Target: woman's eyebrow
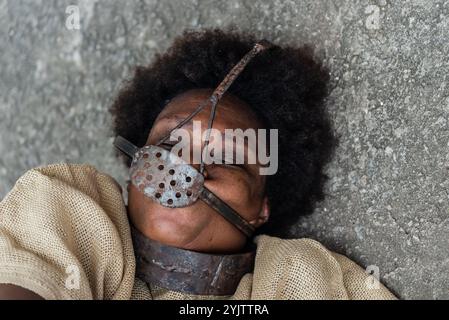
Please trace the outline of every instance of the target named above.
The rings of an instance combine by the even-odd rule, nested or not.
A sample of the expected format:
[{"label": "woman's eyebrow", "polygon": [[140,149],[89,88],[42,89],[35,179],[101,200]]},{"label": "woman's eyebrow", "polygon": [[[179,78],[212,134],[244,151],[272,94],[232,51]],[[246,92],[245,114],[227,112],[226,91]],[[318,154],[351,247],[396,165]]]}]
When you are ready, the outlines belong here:
[{"label": "woman's eyebrow", "polygon": [[165,115],[160,118],[157,119],[157,121],[158,123],[164,121],[172,122],[176,122],[176,124],[180,124],[184,118],[183,116],[176,114],[168,114],[170,115]]},{"label": "woman's eyebrow", "polygon": [[[160,135],[161,138],[166,136],[173,131],[173,129],[177,127],[184,119],[182,116],[176,115],[171,115],[167,116],[164,116],[158,119],[153,125],[153,130],[154,128],[158,128],[160,127],[161,134]],[[192,129],[192,125],[193,124],[190,123],[186,124],[180,128],[188,129]],[[162,142],[170,141],[170,139],[169,138]]]},{"label": "woman's eyebrow", "polygon": [[[171,115],[165,116],[159,119],[157,123],[164,122],[163,134],[160,135],[162,136],[167,134],[171,131],[185,119],[183,115],[174,114],[176,115]],[[226,144],[232,145],[232,157],[234,161],[236,157],[236,141],[232,140],[228,137],[224,131],[220,130],[220,134],[222,143],[222,160],[229,160],[229,157],[226,157]],[[257,155],[256,151],[248,145],[248,139],[244,139],[244,149],[246,157],[243,158],[248,159],[248,154],[251,153],[255,155],[257,165]],[[193,122],[190,122],[178,129],[184,129],[188,130],[193,131]],[[170,145],[175,145],[178,141],[173,141],[169,139],[163,142]],[[236,130],[236,128],[228,128],[227,130]],[[249,164],[246,160],[243,164]],[[202,138],[201,136],[202,143],[204,142]],[[214,145],[213,141],[211,145],[212,146]]]}]

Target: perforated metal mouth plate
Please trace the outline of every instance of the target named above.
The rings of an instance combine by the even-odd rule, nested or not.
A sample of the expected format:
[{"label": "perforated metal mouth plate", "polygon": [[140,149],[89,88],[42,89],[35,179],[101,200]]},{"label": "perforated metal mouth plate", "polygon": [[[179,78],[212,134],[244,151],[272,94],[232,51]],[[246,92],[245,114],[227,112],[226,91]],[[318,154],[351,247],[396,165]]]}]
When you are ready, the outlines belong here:
[{"label": "perforated metal mouth plate", "polygon": [[188,206],[197,201],[204,184],[204,177],[197,170],[175,154],[158,146],[151,145],[139,149],[134,156],[130,169],[131,183],[148,197],[166,207],[173,208],[179,208]]}]

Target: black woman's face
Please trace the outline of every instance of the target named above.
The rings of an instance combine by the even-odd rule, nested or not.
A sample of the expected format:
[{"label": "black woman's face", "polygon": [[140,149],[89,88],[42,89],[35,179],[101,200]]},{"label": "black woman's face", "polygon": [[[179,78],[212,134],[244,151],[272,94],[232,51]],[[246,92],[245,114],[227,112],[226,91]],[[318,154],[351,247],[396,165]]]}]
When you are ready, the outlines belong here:
[{"label": "black woman's face", "polygon": [[[129,185],[129,212],[131,220],[136,227],[148,237],[166,244],[197,251],[210,252],[229,252],[238,251],[246,242],[245,236],[213,209],[200,200],[189,206],[182,208],[167,208],[151,200],[138,191],[134,186]],[[246,160],[244,165],[233,165],[216,163],[205,166],[205,186],[235,210],[247,221],[257,227],[267,221],[269,214],[269,207],[264,193],[265,185],[265,176],[259,174],[260,164],[248,164]],[[197,108],[198,104],[210,97],[212,90],[206,89],[198,89],[186,92],[172,99],[158,116],[148,137],[146,145],[154,145],[181,121],[187,117]],[[219,103],[213,124],[213,128],[218,130],[224,135],[224,129],[255,129],[262,128],[261,123],[247,104],[231,95],[225,95]],[[200,121],[202,130],[206,130],[211,108],[206,108],[194,117],[193,121]],[[183,128],[193,135],[192,123],[188,123]],[[193,165],[198,169],[199,165]],[[196,146],[192,145],[191,150]]]}]

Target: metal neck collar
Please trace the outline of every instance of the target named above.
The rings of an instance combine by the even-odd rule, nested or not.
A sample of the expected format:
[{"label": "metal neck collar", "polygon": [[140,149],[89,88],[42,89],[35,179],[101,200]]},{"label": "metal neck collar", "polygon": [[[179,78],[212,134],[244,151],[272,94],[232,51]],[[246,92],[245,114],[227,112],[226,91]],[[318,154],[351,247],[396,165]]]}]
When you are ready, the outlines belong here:
[{"label": "metal neck collar", "polygon": [[201,253],[182,249],[162,244],[146,237],[131,225],[131,231],[136,261],[136,276],[140,279],[148,284],[174,291],[197,295],[210,295],[221,296],[234,294],[237,287],[241,279],[245,274],[253,271],[256,248],[254,244],[247,252],[236,254],[229,254],[225,255]]}]

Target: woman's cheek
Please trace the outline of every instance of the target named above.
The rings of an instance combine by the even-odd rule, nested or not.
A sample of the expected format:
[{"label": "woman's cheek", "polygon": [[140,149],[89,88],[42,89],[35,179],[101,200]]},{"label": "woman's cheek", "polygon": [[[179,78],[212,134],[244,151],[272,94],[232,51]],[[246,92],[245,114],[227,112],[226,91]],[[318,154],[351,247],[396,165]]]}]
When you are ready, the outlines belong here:
[{"label": "woman's cheek", "polygon": [[226,174],[223,173],[215,178],[209,179],[205,181],[205,186],[214,193],[222,200],[242,215],[246,215],[255,209],[258,210],[254,204],[258,200],[253,197],[252,187],[254,187],[249,181],[240,175],[228,173]]}]

